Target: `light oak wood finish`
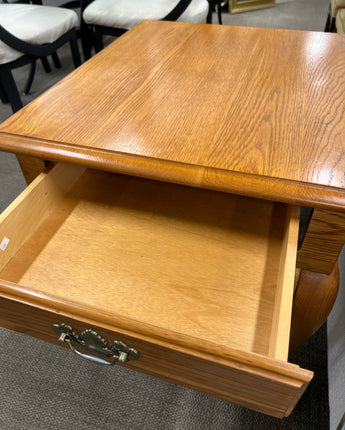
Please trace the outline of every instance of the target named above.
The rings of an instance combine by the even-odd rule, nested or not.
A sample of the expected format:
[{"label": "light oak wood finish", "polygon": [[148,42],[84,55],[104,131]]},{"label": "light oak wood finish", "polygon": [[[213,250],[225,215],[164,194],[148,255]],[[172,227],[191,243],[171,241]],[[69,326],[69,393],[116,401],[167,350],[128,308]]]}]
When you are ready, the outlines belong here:
[{"label": "light oak wood finish", "polygon": [[297,207],[287,207],[288,213],[285,222],[284,234],[282,246],[282,251],[280,259],[278,285],[276,296],[276,301],[279,305],[275,306],[272,327],[276,334],[271,337],[271,341],[269,355],[286,359],[288,354],[288,345],[281,340],[289,338],[292,307],[293,302],[292,298],[294,289],[295,271],[290,269],[295,266],[296,256],[295,242],[291,240],[291,237],[297,238],[299,226],[298,222],[299,218],[299,211]]},{"label": "light oak wood finish", "polygon": [[43,302],[38,306],[30,307],[20,299],[19,301],[3,296],[0,300],[0,324],[5,327],[31,335],[58,344],[57,335],[50,329],[53,323],[65,322],[69,324],[79,333],[90,325],[108,341],[121,340],[140,351],[141,356],[140,360],[129,362],[126,367],[146,373],[228,400],[273,416],[282,417],[288,415],[303,393],[312,376],[311,372],[301,369],[297,366],[259,356],[255,354],[242,353],[231,349],[217,349],[217,345],[208,345],[206,342],[204,351],[193,350],[188,342],[189,348],[172,345],[162,339],[153,339],[126,331],[120,330],[109,324],[100,324],[94,320],[85,320],[72,318],[66,313],[61,311],[57,317],[55,304],[50,304],[54,310],[44,309]]},{"label": "light oak wood finish", "polygon": [[[1,278],[32,288],[37,292],[54,297],[56,301],[70,301],[84,307],[86,303],[94,312],[116,318],[122,315],[145,324],[170,329],[206,340],[217,339],[217,343],[283,359],[287,358],[298,228],[298,212],[292,210],[286,213],[286,206],[248,198],[149,181],[97,171],[90,171],[83,175],[59,206],[35,218],[41,221],[31,237],[27,235],[33,227],[32,219],[20,221],[25,237],[14,238],[7,224],[1,227],[3,235],[10,238],[15,254],[11,248],[2,252],[5,256]],[[48,181],[58,187],[59,181],[65,181],[66,175],[59,171]],[[21,196],[21,200],[30,203],[33,193],[29,191]],[[42,186],[50,177],[43,175],[37,182]],[[7,211],[6,219],[11,219],[12,206]],[[12,208],[17,214],[18,206],[15,201]],[[14,215],[13,225],[18,225],[18,218]],[[50,201],[57,202],[54,194]]]},{"label": "light oak wood finish", "polygon": [[76,179],[80,176],[84,169],[61,164],[56,167],[52,172],[47,171],[43,173],[35,180],[31,184],[0,216],[0,244],[6,237],[8,241],[6,249],[0,250],[0,271],[16,253],[22,245],[36,230],[48,213],[52,211],[55,207],[63,198],[67,190],[72,186]]},{"label": "light oak wood finish", "polygon": [[[42,174],[7,210],[2,233],[16,242],[15,248],[1,251],[10,255],[3,260],[0,275],[1,296],[28,305],[15,323],[15,311],[5,312],[1,324],[43,338],[50,337],[50,324],[44,328],[34,315],[41,308],[50,311],[49,322],[61,322],[63,316],[88,323],[95,327],[111,328],[112,332],[130,335],[132,347],[137,348],[136,339],[149,341],[150,354],[158,358],[130,366],[163,377],[277,416],[289,414],[313,374],[286,363],[288,351],[299,214],[297,208],[261,200],[146,180],[99,171],[88,170],[81,175],[81,167],[57,165],[49,174]],[[40,221],[31,237],[24,236],[12,237],[10,214],[31,205],[35,186],[45,197],[38,206],[42,206]],[[23,218],[20,224],[25,232],[33,223]],[[55,188],[67,192],[64,199],[56,195]],[[165,353],[154,348],[158,345],[166,345]],[[148,347],[140,345],[146,355]],[[17,306],[5,304],[4,309]],[[50,201],[53,209],[47,208]]]},{"label": "light oak wood finish", "polygon": [[300,273],[297,288],[294,295],[291,327],[290,350],[293,351],[305,342],[311,335],[317,331],[326,320],[333,306],[337,296],[339,285],[339,268],[337,262],[333,268],[332,272],[328,275],[320,273],[303,270]]},{"label": "light oak wood finish", "polygon": [[345,42],[341,35],[273,29],[262,29],[196,24],[153,22],[148,21],[140,24],[4,123],[0,129],[0,149],[109,170],[268,199],[344,211],[345,206],[344,181],[345,161],[343,155],[345,99],[342,95],[345,84]]},{"label": "light oak wood finish", "polygon": [[45,165],[44,160],[42,160],[36,157],[25,155],[17,155],[17,159],[27,184],[30,184],[38,175],[44,171],[46,166]]},{"label": "light oak wood finish", "polygon": [[[36,236],[26,241],[20,238],[15,252],[0,274],[8,280],[2,282],[2,296],[136,337],[148,337],[151,344],[166,342],[174,354],[186,347],[211,366],[203,353],[262,369],[256,360],[286,360],[290,325],[297,217],[293,209],[266,200],[317,208],[299,257],[298,267],[330,272],[344,236],[345,40],[339,34],[144,21],[0,126],[0,149],[57,161],[261,199],[260,204],[244,197],[228,196],[223,207],[217,199],[220,194],[196,189],[178,204],[166,194],[175,188],[170,183],[155,195],[156,185],[147,194],[147,202],[138,191],[133,202],[125,200],[131,193],[122,192],[133,181],[119,176],[107,198],[103,196],[104,186],[80,185],[78,193],[88,188],[90,199],[75,193],[78,186],[37,227]],[[226,378],[235,373],[215,367],[216,394],[279,417],[290,412],[311,374],[302,379],[289,367],[295,382],[288,381],[288,395],[276,371],[268,379],[244,379],[225,395]],[[325,318],[324,306],[320,312],[305,314],[303,306],[295,306],[293,319],[312,330]],[[294,300],[297,304],[308,301],[303,293],[313,294],[307,272],[301,269]],[[213,394],[211,384],[200,380],[199,366],[188,381]],[[134,264],[142,259],[138,244],[145,252],[150,249],[150,270]],[[324,258],[321,235],[316,232],[319,224],[332,242]],[[184,208],[198,208],[198,194],[208,197],[195,217]],[[107,266],[109,271],[102,276],[111,285],[109,290],[99,281],[98,270]],[[172,376],[161,364],[158,373],[183,383],[185,376]],[[126,280],[112,291],[116,271]],[[42,279],[53,262],[55,269],[45,285]],[[72,264],[78,256],[85,256],[87,264]],[[329,304],[335,289],[321,297]],[[145,364],[145,370],[155,375],[154,365]],[[265,400],[260,400],[260,388],[265,387]],[[177,311],[173,320],[165,315]],[[63,267],[65,274],[61,279],[58,274]],[[160,245],[153,236],[162,236]]]},{"label": "light oak wood finish", "polygon": [[342,249],[345,242],[345,214],[340,212],[330,211],[315,209],[308,228],[302,247],[298,252],[297,259],[297,266],[302,268],[327,274],[330,274],[337,262],[338,256]]},{"label": "light oak wood finish", "polygon": [[247,12],[245,11],[255,10],[263,8],[272,7],[275,5],[275,0],[229,0],[229,12],[232,13]]}]

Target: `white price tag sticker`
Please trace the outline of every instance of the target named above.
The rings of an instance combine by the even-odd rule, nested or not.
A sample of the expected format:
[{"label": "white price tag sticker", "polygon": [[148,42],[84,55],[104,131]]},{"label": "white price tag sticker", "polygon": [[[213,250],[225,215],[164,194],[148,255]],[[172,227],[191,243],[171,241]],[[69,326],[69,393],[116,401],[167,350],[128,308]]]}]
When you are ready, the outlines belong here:
[{"label": "white price tag sticker", "polygon": [[10,241],[10,239],[6,237],[4,237],[0,244],[0,248],[2,251],[6,251],[5,250],[7,246]]}]

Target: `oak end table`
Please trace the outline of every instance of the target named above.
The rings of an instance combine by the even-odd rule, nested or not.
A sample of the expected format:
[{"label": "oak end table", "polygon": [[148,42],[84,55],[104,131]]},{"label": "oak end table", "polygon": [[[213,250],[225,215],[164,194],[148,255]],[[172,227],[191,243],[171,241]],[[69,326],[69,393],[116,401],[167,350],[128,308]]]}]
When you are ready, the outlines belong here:
[{"label": "oak end table", "polygon": [[[311,372],[288,362],[288,352],[304,342],[326,319],[336,297],[339,281],[337,259],[345,241],[345,38],[335,34],[197,24],[143,21],[0,126],[0,150],[17,153],[30,185],[0,217],[0,325],[71,348],[76,354],[107,365],[120,364],[279,417],[288,416],[313,376]],[[310,218],[297,250],[301,207],[309,207]],[[43,159],[57,163],[38,175]]]}]

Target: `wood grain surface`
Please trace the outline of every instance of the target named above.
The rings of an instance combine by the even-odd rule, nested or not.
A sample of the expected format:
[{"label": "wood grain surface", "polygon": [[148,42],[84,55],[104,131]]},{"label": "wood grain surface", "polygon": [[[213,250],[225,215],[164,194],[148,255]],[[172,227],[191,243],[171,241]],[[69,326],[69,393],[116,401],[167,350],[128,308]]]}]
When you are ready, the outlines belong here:
[{"label": "wood grain surface", "polygon": [[131,30],[47,92],[6,121],[0,128],[0,149],[152,178],[280,201],[341,210],[345,209],[344,177],[345,99],[343,95],[345,84],[345,39],[336,34],[210,25],[145,21]]},{"label": "wood grain surface", "polygon": [[299,217],[300,213],[299,208],[290,205],[287,209],[287,215],[285,221],[284,235],[280,260],[280,268],[277,282],[276,299],[276,304],[273,317],[273,332],[271,336],[270,351],[269,355],[283,359],[287,359],[289,348],[285,340],[290,337],[291,315],[292,311],[295,275],[295,270],[291,270],[296,264],[296,238],[298,237],[299,223]]},{"label": "wood grain surface", "polygon": [[[141,330],[177,333],[193,336],[202,342],[212,341],[218,344],[287,360],[298,225],[298,211],[287,211],[286,205],[192,188],[90,170],[82,176],[60,204],[56,203],[55,188],[63,188],[59,184],[71,183],[73,166],[59,166],[50,182],[56,184],[49,197],[49,188],[43,186],[47,176],[36,182],[45,195],[41,222],[29,239],[26,232],[32,232],[32,221],[23,219],[20,223],[27,235],[16,237],[9,232],[10,225],[2,225],[3,236],[12,237],[13,251],[3,252],[4,263],[0,278],[19,284],[33,290],[37,294],[53,298],[61,306],[70,304],[79,309],[99,315],[99,319],[121,320],[123,325],[141,323]],[[32,192],[27,194],[27,206],[31,204]],[[46,208],[50,201],[54,202],[50,211]],[[76,178],[81,169],[74,166]],[[14,215],[19,205],[13,204]],[[10,219],[11,207],[5,219]]]},{"label": "wood grain surface", "polygon": [[17,155],[17,159],[27,184],[29,184],[41,173],[45,170],[45,161],[36,157],[25,155]]},{"label": "wood grain surface", "polygon": [[298,252],[297,257],[297,266],[309,270],[323,273],[330,274],[337,262],[338,257],[345,243],[345,214],[340,212],[330,211],[319,209],[314,209],[312,217],[308,229],[301,248]]},{"label": "wood grain surface", "polygon": [[314,272],[306,270],[301,270],[299,276],[297,287],[294,296],[291,326],[290,349],[292,351],[296,349],[301,345],[313,334],[317,331],[326,320],[333,306],[337,296],[339,287],[339,268],[337,262],[333,268],[332,272],[328,275],[321,273]]},{"label": "wood grain surface", "polygon": [[0,257],[0,270],[4,267],[36,230],[43,220],[63,199],[66,193],[85,169],[75,166],[69,165],[65,165],[61,163],[53,168],[51,172],[49,168],[33,181],[5,211],[0,214],[0,244],[4,239],[9,242],[5,248],[1,248]]},{"label": "wood grain surface", "polygon": [[[306,388],[312,377],[313,373],[292,364],[256,355],[223,348],[218,349],[214,344],[209,348],[206,342],[204,350],[199,351],[193,350],[191,342],[187,348],[171,344],[165,339],[155,339],[117,328],[115,324],[107,324],[83,318],[78,318],[56,308],[54,303],[52,308],[46,303],[41,302],[39,306],[33,306],[26,303],[23,298],[18,299],[4,295],[0,299],[0,322],[1,326],[24,333],[58,344],[58,337],[51,328],[53,323],[60,323],[64,322],[70,324],[77,333],[91,327],[111,343],[114,339],[123,341],[140,352],[141,358],[137,361],[131,361],[124,366],[212,395],[277,417],[283,417],[289,415]],[[0,280],[0,290],[4,286]]]}]

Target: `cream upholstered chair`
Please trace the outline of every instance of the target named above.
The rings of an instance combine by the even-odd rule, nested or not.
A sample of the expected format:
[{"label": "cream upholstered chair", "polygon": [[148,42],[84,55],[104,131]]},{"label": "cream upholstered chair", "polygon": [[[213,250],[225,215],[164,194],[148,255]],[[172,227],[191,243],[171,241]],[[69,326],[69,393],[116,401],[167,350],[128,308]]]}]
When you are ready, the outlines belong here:
[{"label": "cream upholstered chair", "polygon": [[105,34],[118,36],[130,29],[140,22],[145,19],[175,21],[194,22],[200,23],[206,21],[209,10],[209,4],[207,0],[94,0],[83,9],[82,18],[92,31],[94,47],[97,52],[103,48],[102,35]]},{"label": "cream upholstered chair", "polygon": [[32,64],[31,74],[30,78],[33,78],[34,70],[34,66],[37,59],[46,57],[54,53],[61,46],[67,42],[70,42],[73,59],[75,67],[81,64],[77,42],[75,29],[78,24],[78,16],[73,10],[39,5],[23,4],[0,4],[0,95],[3,102],[9,101],[14,112],[18,110],[23,106],[12,74],[12,70],[27,64]]},{"label": "cream upholstered chair", "polygon": [[[2,0],[2,3],[7,3],[11,4],[16,3],[37,4],[42,5],[42,0]],[[51,72],[52,70],[48,61],[45,57],[40,60],[42,60],[42,64],[44,68],[47,73]],[[55,67],[60,68],[61,64],[57,54],[56,52],[52,54],[52,57]],[[24,90],[25,95],[30,89],[29,87],[27,91],[27,89]]]},{"label": "cream upholstered chair", "polygon": [[335,25],[338,12],[340,10],[345,8],[345,0],[331,0],[330,2],[329,11],[325,28],[326,33],[327,32],[336,32],[336,25]]},{"label": "cream upholstered chair", "polygon": [[336,29],[337,33],[341,34],[345,34],[345,8],[339,10],[336,16]]}]

